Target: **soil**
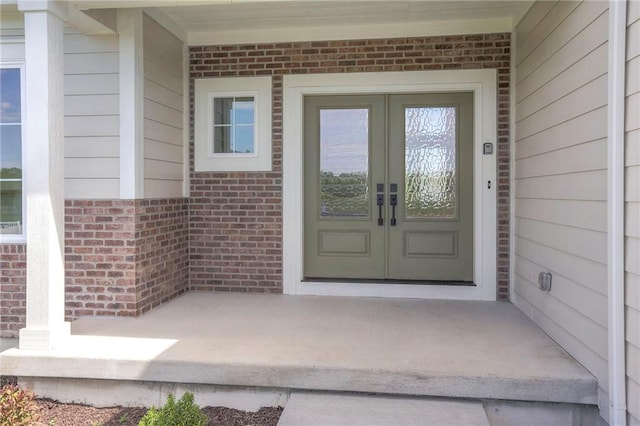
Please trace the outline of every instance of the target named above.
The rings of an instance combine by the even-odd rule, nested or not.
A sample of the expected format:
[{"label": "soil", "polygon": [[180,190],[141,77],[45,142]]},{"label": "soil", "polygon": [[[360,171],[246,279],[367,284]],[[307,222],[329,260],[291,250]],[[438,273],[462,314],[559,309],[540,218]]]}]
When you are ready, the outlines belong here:
[{"label": "soil", "polygon": [[[147,411],[147,408],[133,407],[121,407],[99,408],[84,405],[63,403],[47,399],[37,399],[33,401],[39,410],[39,421],[36,426],[136,426]],[[249,412],[223,407],[205,407],[201,409],[209,418],[208,426],[276,426],[283,411],[283,407],[264,407],[256,412]],[[16,384],[16,377],[0,376],[0,387],[6,384]]]},{"label": "soil", "polygon": [[[147,411],[147,408],[132,408],[124,407],[98,408],[74,404],[67,404],[45,399],[40,399],[35,401],[40,410],[39,425],[48,426],[136,426]],[[222,407],[204,407],[203,411],[209,418],[209,426],[276,426],[282,412],[283,407],[264,407],[256,412],[248,412]]]}]

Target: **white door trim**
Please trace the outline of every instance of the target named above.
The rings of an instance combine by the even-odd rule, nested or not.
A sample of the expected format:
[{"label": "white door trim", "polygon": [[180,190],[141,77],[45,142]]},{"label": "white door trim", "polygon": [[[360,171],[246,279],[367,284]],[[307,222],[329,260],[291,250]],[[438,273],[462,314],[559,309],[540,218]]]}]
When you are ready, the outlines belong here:
[{"label": "white door trim", "polygon": [[[283,83],[283,289],[285,294],[420,298],[479,300],[496,300],[496,202],[496,160],[497,154],[496,109],[496,71],[491,69],[470,70],[298,75],[284,76]],[[303,179],[303,115],[304,96],[311,94],[347,94],[452,92],[457,91],[474,91],[474,281],[477,286],[452,286],[364,283],[318,282],[303,281]],[[492,155],[483,155],[484,142],[492,142],[494,149]]]}]

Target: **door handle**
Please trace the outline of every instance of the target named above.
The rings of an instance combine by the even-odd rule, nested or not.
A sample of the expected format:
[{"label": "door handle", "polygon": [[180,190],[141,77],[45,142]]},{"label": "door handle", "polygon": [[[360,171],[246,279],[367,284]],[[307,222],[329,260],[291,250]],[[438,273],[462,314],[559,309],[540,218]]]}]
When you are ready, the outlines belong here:
[{"label": "door handle", "polygon": [[380,193],[378,194],[377,195],[377,200],[378,212],[379,214],[377,224],[378,222],[378,226],[383,226],[384,223],[383,216],[384,197],[384,193]]},{"label": "door handle", "polygon": [[392,208],[392,216],[390,222],[390,226],[396,226],[396,214],[397,198],[397,194],[390,194],[390,204]]},{"label": "door handle", "polygon": [[390,204],[392,208],[392,216],[390,222],[390,226],[396,226],[396,215],[397,197],[397,193],[398,187],[397,183],[391,183],[390,186]]}]

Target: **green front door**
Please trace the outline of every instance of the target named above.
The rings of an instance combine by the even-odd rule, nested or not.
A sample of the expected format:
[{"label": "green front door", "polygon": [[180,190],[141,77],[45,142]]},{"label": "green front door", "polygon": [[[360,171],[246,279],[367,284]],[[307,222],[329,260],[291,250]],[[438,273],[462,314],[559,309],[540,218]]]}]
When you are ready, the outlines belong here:
[{"label": "green front door", "polygon": [[443,94],[334,96],[310,96],[305,98],[304,231],[304,274],[307,279],[347,279],[425,281],[473,281],[473,98],[471,93],[449,93]]}]

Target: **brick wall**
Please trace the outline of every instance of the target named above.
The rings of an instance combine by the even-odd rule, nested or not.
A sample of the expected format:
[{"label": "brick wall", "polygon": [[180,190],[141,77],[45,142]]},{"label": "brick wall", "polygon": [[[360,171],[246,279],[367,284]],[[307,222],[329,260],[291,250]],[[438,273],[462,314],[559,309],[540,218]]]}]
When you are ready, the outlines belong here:
[{"label": "brick wall", "polygon": [[188,284],[188,204],[186,199],[155,199],[151,200],[67,200],[65,221],[66,241],[66,313],[69,318],[91,315],[106,316],[136,316],[186,291]]},{"label": "brick wall", "polygon": [[[206,46],[190,47],[191,113],[193,118],[193,79],[235,76],[273,76],[273,173],[191,173],[190,233],[191,289],[204,290],[259,292],[263,291],[282,292],[282,210],[281,206],[282,146],[282,76],[289,74],[309,74],[495,68],[498,74],[498,136],[497,147],[498,169],[498,298],[504,300],[509,296],[509,155],[510,33],[383,39]],[[193,121],[191,127],[191,168],[193,172]]]},{"label": "brick wall", "polygon": [[17,337],[19,329],[25,326],[26,315],[26,246],[23,244],[0,244],[0,337]]}]

